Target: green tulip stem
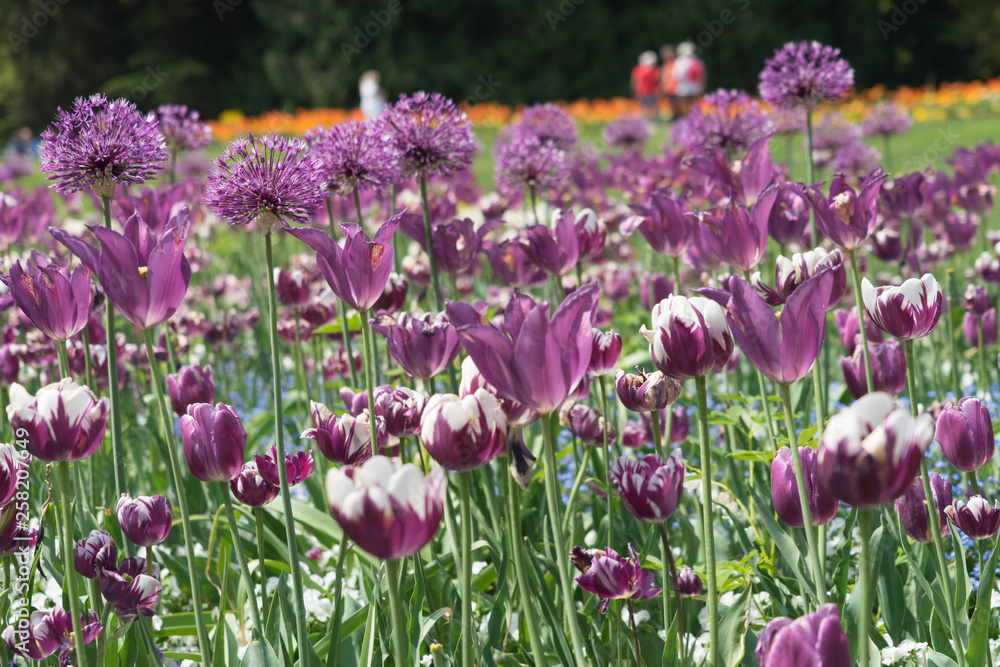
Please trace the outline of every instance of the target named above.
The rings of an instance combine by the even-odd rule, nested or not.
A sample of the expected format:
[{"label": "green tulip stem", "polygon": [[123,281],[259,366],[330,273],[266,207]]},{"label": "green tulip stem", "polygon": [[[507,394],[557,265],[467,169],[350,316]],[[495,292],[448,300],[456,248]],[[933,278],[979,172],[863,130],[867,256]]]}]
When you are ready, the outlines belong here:
[{"label": "green tulip stem", "polygon": [[709,626],[709,654],[707,663],[708,667],[716,667],[718,663],[718,650],[719,628],[715,546],[713,520],[711,443],[709,432],[706,379],[703,375],[695,379],[696,383],[699,415],[700,445],[700,453],[702,473],[703,533],[703,541],[707,590],[707,602]]},{"label": "green tulip stem", "polygon": [[[231,497],[231,493],[228,482],[219,482],[220,488],[224,501],[226,513],[234,546],[247,594],[247,601],[250,607],[252,625],[255,639],[263,638],[263,628],[258,607],[257,597],[254,591],[254,581],[250,572],[247,559],[240,536]],[[301,653],[305,653],[305,649],[301,649]]]},{"label": "green tulip stem", "polygon": [[370,432],[370,440],[372,456],[378,456],[377,421],[374,408],[375,408],[374,392],[375,386],[373,352],[372,354],[373,337],[367,311],[360,312],[363,352],[362,358],[365,376],[365,382],[367,395]]},{"label": "green tulip stem", "polygon": [[461,628],[461,661],[462,667],[473,667],[475,650],[476,636],[473,625],[472,608],[472,523],[470,483],[471,471],[464,471],[458,474],[461,505],[461,548],[462,552],[460,566]]},{"label": "green tulip stem", "polygon": [[860,271],[857,258],[857,250],[852,248],[848,250],[851,268],[851,274],[854,293],[854,299],[857,309],[859,326],[867,387],[869,392],[874,391],[874,387],[867,333],[865,325],[865,309],[862,294]]},{"label": "green tulip stem", "polygon": [[779,385],[784,408],[785,421],[795,476],[808,551],[810,564],[819,605],[826,605],[827,597],[824,572],[821,568],[815,533],[813,527],[804,474],[798,444],[794,422],[790,392],[790,386],[783,383]]},{"label": "green tulip stem", "polygon": [[[608,425],[609,421],[608,408],[608,402],[606,382],[606,377],[602,375],[597,378],[597,382],[600,390],[600,396],[603,422],[602,429],[605,470],[605,475],[610,474],[612,463],[612,458],[608,435]],[[608,487],[607,500],[608,546],[613,546],[613,495]],[[606,486],[609,482],[607,476],[602,481]]]},{"label": "green tulip stem", "polygon": [[[682,599],[679,584],[679,579],[669,542],[665,522],[657,522],[657,527],[660,533],[662,550],[661,566],[663,570],[663,590],[661,594],[663,598],[664,621],[665,631],[669,632],[671,621],[670,597],[669,593],[671,589],[675,597],[677,624],[677,633],[681,664],[685,664],[685,657],[683,648],[684,628],[684,622],[682,610]],[[668,662],[665,644],[663,657],[664,663]]]},{"label": "green tulip stem", "polygon": [[175,490],[181,516],[186,558],[198,637],[198,642],[203,667],[207,667],[212,664],[209,636],[202,609],[198,568],[196,564],[187,495],[183,487],[173,427],[174,421],[164,393],[164,383],[158,362],[156,362],[154,354],[152,329],[143,329],[143,337],[163,429],[164,440],[167,448],[167,462],[171,485]]},{"label": "green tulip stem", "polygon": [[[653,410],[655,411],[650,412],[652,428],[654,451],[661,459],[665,459],[661,430],[659,420],[659,411]],[[668,405],[668,410],[670,410]]]},{"label": "green tulip stem", "polygon": [[870,543],[872,531],[871,511],[867,509],[858,509],[858,522],[860,530],[861,550],[859,565],[860,571],[859,585],[861,589],[861,599],[858,623],[858,664],[862,667],[869,667],[869,628],[871,621],[871,612],[873,596],[872,565]]},{"label": "green tulip stem", "polygon": [[262,619],[265,629],[267,626],[268,604],[266,586],[267,588],[266,558],[266,545],[264,525],[264,516],[263,509],[255,506],[254,511],[258,552],[258,567],[261,589],[261,609]]},{"label": "green tulip stem", "polygon": [[436,257],[433,246],[430,213],[425,175],[421,172],[418,177],[422,206],[425,242],[432,284],[432,302],[436,311],[440,312],[444,311],[444,306],[437,267]]},{"label": "green tulip stem", "polygon": [[396,666],[408,665],[408,644],[406,636],[406,628],[403,610],[403,603],[400,592],[399,561],[385,561],[387,586],[388,590],[392,623],[392,642]]},{"label": "green tulip stem", "polygon": [[60,481],[62,513],[62,535],[63,543],[62,548],[64,559],[64,583],[69,601],[73,632],[73,645],[74,655],[73,664],[86,667],[86,652],[84,648],[81,618],[80,601],[77,591],[76,573],[73,552],[74,547],[73,532],[72,501],[73,493],[70,478],[70,461],[60,461],[58,465]]},{"label": "green tulip stem", "polygon": [[576,667],[583,667],[588,664],[583,656],[583,636],[578,622],[566,545],[560,517],[560,487],[557,475],[557,463],[552,428],[552,413],[546,413],[541,416],[541,426],[543,433],[543,445],[545,484],[549,518],[555,543],[556,558],[565,617],[566,622],[569,626],[575,663]]},{"label": "green tulip stem", "polygon": [[334,613],[330,622],[330,648],[327,660],[327,667],[339,667],[342,618],[344,611],[343,586],[344,565],[349,551],[346,536],[342,536],[338,548],[338,555],[335,570],[335,590]]},{"label": "green tulip stem", "polygon": [[299,560],[295,526],[285,463],[285,449],[283,431],[283,419],[280,357],[277,330],[277,307],[274,280],[274,268],[272,244],[272,234],[268,232],[265,236],[265,253],[268,284],[269,328],[274,406],[274,420],[276,457],[286,534],[286,543],[291,574],[298,645],[301,667],[310,667],[308,632],[304,602],[304,589]]}]

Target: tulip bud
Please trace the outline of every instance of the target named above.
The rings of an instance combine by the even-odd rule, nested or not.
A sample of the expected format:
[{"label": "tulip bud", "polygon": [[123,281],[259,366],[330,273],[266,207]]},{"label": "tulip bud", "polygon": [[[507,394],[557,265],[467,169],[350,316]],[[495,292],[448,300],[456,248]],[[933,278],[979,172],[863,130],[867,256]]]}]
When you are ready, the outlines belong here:
[{"label": "tulip bud", "polygon": [[[285,453],[286,480],[289,486],[294,486],[306,480],[313,473],[314,465],[311,453],[306,450],[294,453]],[[280,487],[280,479],[277,464],[277,448],[273,445],[265,455],[255,455],[255,463],[260,474],[271,486]]]},{"label": "tulip bud", "polygon": [[618,490],[622,503],[631,514],[641,521],[662,522],[669,518],[676,510],[682,492],[685,467],[680,450],[674,449],[666,461],[655,454],[649,454],[640,459],[623,456],[614,461],[608,474],[609,481]]},{"label": "tulip bud", "polygon": [[1000,501],[995,501],[992,506],[981,495],[975,495],[966,503],[960,500],[945,508],[945,512],[953,524],[974,540],[981,540],[993,536],[1000,528]]},{"label": "tulip bud", "polygon": [[10,386],[10,401],[6,409],[11,428],[16,434],[23,428],[27,442],[26,448],[30,454],[45,462],[72,461],[86,459],[96,452],[103,439],[109,410],[108,398],[98,400],[92,391],[68,378],[43,387],[32,397],[22,385],[16,383]]},{"label": "tulip bud", "polygon": [[937,325],[944,305],[945,295],[933,275],[926,273],[919,279],[913,278],[906,280],[900,287],[888,286],[876,288],[866,278],[862,282],[862,293],[865,310],[879,328],[889,334],[905,340],[927,336]]},{"label": "tulip bud", "polygon": [[31,460],[30,454],[9,444],[3,443],[0,446],[0,507],[5,506],[13,500],[15,495],[18,491],[22,478],[26,476]]},{"label": "tulip bud", "polygon": [[695,597],[703,594],[703,583],[694,570],[689,567],[681,569],[677,576],[677,586],[682,597]]},{"label": "tulip bud", "polygon": [[979,285],[969,284],[966,288],[963,301],[965,310],[973,314],[981,316],[993,307],[992,302],[985,287]]},{"label": "tulip bud", "polygon": [[118,502],[116,510],[117,517],[124,536],[138,546],[147,547],[162,543],[169,535],[172,525],[173,518],[171,505],[163,495],[147,496],[139,496],[133,499],[127,494],[122,494]]},{"label": "tulip bud", "polygon": [[[311,402],[311,410],[313,427],[303,432],[301,437],[315,440],[320,451],[330,461],[343,465],[357,465],[371,457],[371,434],[369,416],[367,410],[357,417],[347,414],[338,417],[334,415],[322,404]],[[385,428],[385,420],[376,415],[377,441],[380,452],[388,443],[388,435]]]},{"label": "tulip bud", "polygon": [[215,390],[212,366],[187,365],[180,368],[176,374],[168,374],[167,379],[168,394],[174,411],[179,417],[184,415],[190,405],[197,403],[213,404],[215,399]]},{"label": "tulip bud", "polygon": [[602,614],[607,613],[612,599],[646,599],[654,597],[660,593],[661,589],[653,587],[654,576],[652,572],[642,569],[638,555],[629,543],[629,557],[620,556],[610,547],[598,555],[593,555],[585,572],[575,578],[575,582],[583,589],[596,595],[601,598],[596,607]]},{"label": "tulip bud", "polygon": [[406,302],[409,284],[405,276],[392,272],[389,276],[386,286],[382,294],[373,306],[373,310],[393,313],[402,309]]},{"label": "tulip bud", "polygon": [[428,313],[418,318],[403,312],[397,320],[387,315],[376,320],[373,328],[386,338],[388,349],[392,357],[397,360],[407,374],[415,378],[430,379],[445,371],[458,354],[458,338],[455,330],[444,313]]},{"label": "tulip bud", "polygon": [[946,405],[938,415],[936,436],[944,456],[954,467],[963,472],[970,472],[978,470],[992,460],[995,448],[994,432],[991,418],[988,409],[978,399],[971,397],[964,397],[955,405]]},{"label": "tulip bud", "polygon": [[671,424],[671,431],[669,435],[669,444],[680,444],[686,441],[690,433],[690,421],[688,413],[682,405],[675,405],[673,408],[673,414]]},{"label": "tulip bud", "polygon": [[802,667],[800,656],[813,656],[813,663],[818,667],[852,667],[853,662],[847,637],[841,625],[837,606],[831,603],[822,606],[817,611],[794,620],[782,617],[772,620],[759,634],[755,653],[760,667]]},{"label": "tulip bud", "polygon": [[259,471],[257,461],[248,461],[243,467],[239,475],[230,481],[230,488],[235,498],[240,502],[251,507],[263,507],[275,499],[281,488],[276,484],[272,484],[263,477]]},{"label": "tulip bud", "polygon": [[113,537],[107,530],[97,529],[91,532],[89,536],[78,541],[73,551],[75,569],[80,574],[89,579],[96,579],[98,575],[98,570],[108,566],[113,567],[117,564],[118,550]]},{"label": "tulip bud", "polygon": [[725,367],[733,352],[734,342],[722,308],[715,302],[703,297],[687,297],[673,295],[655,305],[652,311],[652,331],[641,326],[640,333],[649,341],[650,355],[656,367],[666,375],[682,380],[700,377],[718,372]]},{"label": "tulip bud", "polygon": [[660,274],[649,274],[642,279],[640,286],[640,302],[645,310],[651,310],[653,306],[674,293],[675,289],[674,281]]},{"label": "tulip bud", "polygon": [[376,404],[375,411],[377,416],[384,418],[387,430],[390,435],[397,437],[412,437],[419,433],[422,416],[428,402],[428,398],[420,392],[403,387],[377,392],[375,398]]},{"label": "tulip bud", "polygon": [[[916,477],[911,482],[902,496],[895,501],[896,512],[899,516],[905,530],[910,537],[922,543],[931,543],[934,538],[930,531],[930,523],[928,519],[923,482],[920,477]],[[948,522],[945,513],[945,508],[952,504],[952,496],[951,485],[945,477],[937,473],[930,473],[931,486],[935,505],[939,515],[938,519],[941,538],[949,534]]]},{"label": "tulip bud", "polygon": [[969,347],[990,347],[996,344],[998,336],[998,329],[996,317],[996,310],[991,308],[981,315],[970,312],[966,312],[963,316],[963,333]]},{"label": "tulip bud", "polygon": [[[780,449],[771,464],[771,494],[776,513],[785,524],[794,527],[803,527],[804,523],[796,478],[794,473],[791,449],[787,446]],[[798,447],[806,488],[812,525],[817,526],[826,524],[836,515],[838,504],[836,499],[823,488],[816,478],[816,452],[808,447]]]},{"label": "tulip bud", "polygon": [[622,337],[613,330],[606,333],[593,328],[593,346],[588,369],[588,373],[595,376],[603,375],[609,372],[616,366],[621,353],[622,345]]},{"label": "tulip bud", "polygon": [[180,427],[185,460],[193,476],[204,482],[227,482],[238,476],[243,466],[247,435],[239,418],[232,407],[219,402],[216,406],[203,403],[190,405],[187,412],[180,420]]},{"label": "tulip bud", "polygon": [[275,277],[275,291],[278,301],[287,306],[302,307],[310,301],[309,277],[300,270],[289,270],[279,267],[274,269]]},{"label": "tulip bud", "polygon": [[[840,334],[841,340],[848,355],[853,354],[860,340],[860,329],[857,308],[852,308],[849,312],[843,309],[834,310],[834,320]],[[882,331],[874,323],[866,312],[864,317],[868,344],[881,342],[883,338]]]},{"label": "tulip bud", "polygon": [[484,389],[479,389],[473,394],[461,398],[451,394],[439,394],[430,398],[421,420],[421,440],[427,450],[436,461],[447,470],[464,471],[484,466],[503,451],[506,444],[507,420],[496,397]]},{"label": "tulip bud", "polygon": [[531,473],[536,460],[525,444],[521,427],[511,429],[508,441],[511,462],[508,467],[511,476],[522,489],[528,489]]},{"label": "tulip bud", "polygon": [[[894,338],[881,343],[869,344],[869,351],[874,391],[898,395],[906,385],[906,372],[905,355],[901,344]],[[840,362],[847,387],[852,396],[856,399],[868,393],[867,379],[865,371],[862,346],[856,345],[852,356],[842,358]]]},{"label": "tulip bud", "polygon": [[580,403],[576,403],[563,408],[560,413],[560,421],[568,427],[570,431],[583,443],[593,446],[603,446],[605,428],[608,432],[608,441],[615,439],[614,428],[607,424],[604,417],[595,409]]}]

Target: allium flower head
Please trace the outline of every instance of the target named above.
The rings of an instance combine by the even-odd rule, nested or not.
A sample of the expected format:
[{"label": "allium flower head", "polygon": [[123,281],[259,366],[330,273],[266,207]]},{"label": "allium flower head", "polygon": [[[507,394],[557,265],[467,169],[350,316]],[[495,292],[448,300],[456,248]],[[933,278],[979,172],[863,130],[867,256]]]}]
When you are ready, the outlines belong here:
[{"label": "allium flower head", "polygon": [[838,149],[830,162],[830,168],[834,171],[849,174],[861,179],[880,166],[882,154],[874,147],[859,141],[852,141]]},{"label": "allium flower head", "polygon": [[802,105],[813,106],[821,102],[838,100],[845,95],[854,84],[854,72],[847,61],[840,56],[840,50],[814,41],[788,42],[775,52],[774,56],[767,60],[759,76],[760,82],[759,86],[760,94],[765,102],[786,108],[794,108]]},{"label": "allium flower head", "polygon": [[641,116],[633,114],[628,114],[612,120],[607,125],[603,133],[603,139],[609,146],[630,149],[641,149],[651,136],[651,129],[647,120]]},{"label": "allium flower head", "polygon": [[321,164],[309,156],[306,144],[298,139],[281,137],[275,133],[258,136],[248,133],[247,137],[240,137],[234,140],[217,160],[215,167],[209,175],[205,203],[222,217],[228,218],[231,224],[246,224],[255,220],[267,234],[290,221],[305,223],[311,213],[322,205],[327,195]]},{"label": "allium flower head", "polygon": [[758,102],[742,91],[721,89],[704,97],[684,120],[676,125],[673,140],[682,147],[690,150],[721,149],[730,154],[741,152],[756,140],[770,133],[771,128],[765,111]]},{"label": "allium flower head", "polygon": [[906,110],[893,102],[884,102],[876,105],[861,125],[863,134],[868,137],[898,135],[906,133],[912,125],[913,121]]},{"label": "allium flower head", "polygon": [[49,174],[48,179],[57,181],[55,187],[61,194],[69,194],[91,187],[101,197],[112,197],[116,186],[140,184],[154,177],[169,156],[155,114],[142,115],[133,104],[125,99],[109,100],[101,93],[87,98],[76,98],[72,111],[58,109],[53,124],[41,133],[40,170]]},{"label": "allium flower head", "polygon": [[374,119],[362,122],[351,119],[329,128],[318,128],[305,135],[312,156],[321,163],[330,189],[347,195],[356,187],[360,190],[379,190],[400,180],[401,174],[399,152],[383,119]]},{"label": "allium flower head", "polygon": [[553,103],[545,103],[532,106],[524,110],[520,119],[515,126],[515,131],[522,136],[533,136],[544,142],[550,142],[554,144],[560,149],[565,151],[570,149],[577,143],[578,135],[574,120],[566,110]]},{"label": "allium flower head", "polygon": [[184,105],[162,105],[156,110],[159,118],[159,129],[165,139],[168,150],[172,153],[176,153],[186,150],[196,150],[206,147],[212,140],[212,129],[207,123],[201,122],[199,112]]},{"label": "allium flower head", "polygon": [[401,155],[403,175],[407,177],[420,173],[426,176],[451,173],[469,165],[476,148],[472,133],[472,126],[465,113],[458,110],[453,101],[438,93],[418,92],[411,96],[402,95],[397,103],[391,106],[386,115],[387,126],[394,136],[395,145]]},{"label": "allium flower head", "polygon": [[525,137],[515,137],[511,140],[498,146],[496,153],[496,179],[502,191],[517,192],[529,187],[536,192],[544,192],[559,185],[565,178],[567,171],[564,152],[553,143],[548,141],[542,141],[532,135]]}]

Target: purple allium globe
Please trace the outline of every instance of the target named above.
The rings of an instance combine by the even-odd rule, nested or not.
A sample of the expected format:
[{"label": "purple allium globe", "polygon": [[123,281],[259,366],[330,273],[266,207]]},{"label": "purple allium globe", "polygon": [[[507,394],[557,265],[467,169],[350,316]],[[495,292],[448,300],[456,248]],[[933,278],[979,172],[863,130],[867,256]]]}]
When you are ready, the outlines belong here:
[{"label": "purple allium globe", "polygon": [[868,137],[897,135],[906,133],[914,123],[905,109],[892,102],[884,102],[876,105],[861,125],[863,135]]},{"label": "purple allium globe", "polygon": [[310,214],[322,205],[326,197],[326,188],[321,164],[309,156],[306,144],[298,139],[281,137],[276,132],[256,137],[250,133],[245,137],[237,137],[216,161],[215,167],[208,177],[208,185],[204,202],[220,216],[229,219],[230,224],[247,224],[254,220],[267,233],[273,232],[281,225],[288,226],[288,221],[307,223]]},{"label": "purple allium globe", "polygon": [[533,136],[523,137],[514,136],[511,140],[500,145],[496,152],[495,177],[502,192],[517,192],[529,187],[533,192],[542,192],[558,186],[565,178],[567,171],[564,152],[550,141],[542,141]]},{"label": "purple allium globe", "polygon": [[102,93],[86,98],[76,98],[72,111],[58,109],[53,123],[41,134],[40,169],[56,182],[54,187],[64,196],[91,187],[98,196],[111,199],[117,185],[137,185],[153,178],[169,155],[154,114],[142,115],[133,103],[124,99],[108,100]]},{"label": "purple allium globe", "polygon": [[352,119],[328,128],[316,128],[305,135],[312,156],[321,163],[326,177],[329,190],[349,195],[356,187],[359,191],[370,190],[380,190],[399,181],[401,176],[400,155],[383,119],[377,119],[361,122]]},{"label": "purple allium globe", "polygon": [[577,143],[578,135],[574,120],[566,110],[553,103],[536,104],[524,110],[520,119],[515,125],[515,131],[522,136],[533,136],[544,142],[548,141],[565,151],[570,149]]},{"label": "purple allium globe", "polygon": [[162,105],[156,110],[159,118],[159,128],[166,142],[166,146],[171,153],[178,153],[185,150],[197,150],[205,147],[212,141],[212,131],[209,125],[201,121],[199,112],[184,105]]},{"label": "purple allium globe", "polygon": [[684,120],[676,125],[672,138],[679,146],[689,150],[720,149],[731,154],[743,151],[754,141],[770,133],[771,129],[766,113],[758,101],[741,91],[720,89],[704,97]]},{"label": "purple allium globe", "polygon": [[603,139],[608,146],[630,149],[641,149],[651,136],[651,129],[648,121],[641,116],[633,114],[626,114],[609,122],[603,133]]},{"label": "purple allium globe", "polygon": [[804,132],[806,128],[806,120],[805,115],[802,109],[790,109],[774,108],[768,112],[767,117],[776,135],[789,135]]},{"label": "purple allium globe", "polygon": [[830,167],[833,171],[845,173],[860,178],[862,178],[881,165],[881,153],[875,148],[860,141],[851,141],[837,151],[830,162]]},{"label": "purple allium globe", "polygon": [[822,102],[835,101],[843,97],[854,84],[854,72],[847,61],[840,56],[840,50],[814,41],[788,42],[775,52],[774,56],[767,60],[759,76],[759,91],[764,102],[785,108],[793,108],[804,105],[811,108]]},{"label": "purple allium globe", "polygon": [[385,114],[387,126],[393,136],[399,154],[404,177],[420,174],[425,177],[457,171],[471,164],[472,156],[476,150],[471,123],[451,100],[438,93],[418,92],[411,96],[403,95]]}]

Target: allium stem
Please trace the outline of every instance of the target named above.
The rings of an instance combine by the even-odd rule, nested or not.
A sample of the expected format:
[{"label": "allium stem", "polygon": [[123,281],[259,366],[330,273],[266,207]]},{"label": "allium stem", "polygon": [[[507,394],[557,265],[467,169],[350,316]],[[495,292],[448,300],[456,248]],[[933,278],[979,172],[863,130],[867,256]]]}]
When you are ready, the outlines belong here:
[{"label": "allium stem", "polygon": [[858,631],[857,664],[867,667],[870,663],[869,658],[869,640],[868,636],[871,619],[872,596],[873,592],[872,579],[872,565],[870,545],[870,540],[872,532],[871,512],[867,509],[859,509],[858,514],[858,521],[860,530],[861,550],[859,565],[860,573],[858,584],[861,588],[861,600],[858,624]]},{"label": "allium stem", "polygon": [[[555,453],[555,445],[552,435],[552,413],[541,414],[541,426],[543,431],[544,469],[549,518],[555,543],[557,565],[559,573],[561,592],[566,622],[569,626],[575,663],[577,667],[588,665],[583,656],[583,638],[577,619],[577,615],[569,569],[568,555],[560,517],[560,488],[557,475],[557,463]],[[552,630],[558,632],[558,627]]]},{"label": "allium stem", "polygon": [[[503,470],[501,475],[508,508],[510,530],[509,543],[513,556],[518,589],[527,628],[532,656],[537,667],[547,667],[544,650],[539,635],[539,629],[531,594],[532,588],[524,559],[524,542],[521,531],[520,502],[517,485],[512,483],[509,471]],[[511,460],[509,441],[507,461]]]},{"label": "allium stem", "polygon": [[535,192],[534,185],[529,185],[528,187],[530,199],[530,203],[535,225],[541,224],[540,223],[537,211],[536,198]]},{"label": "allium stem", "polygon": [[714,667],[718,664],[718,600],[713,519],[711,447],[709,433],[706,380],[703,375],[695,379],[696,383],[699,414],[700,442],[700,453],[702,472],[703,528],[703,543],[706,568],[707,600],[710,642],[707,666]]},{"label": "allium stem", "polygon": [[[809,104],[805,104],[806,122],[806,153],[807,179],[810,186],[815,185],[815,168],[813,156],[813,139],[812,116],[812,110]],[[810,208],[810,220],[811,242],[814,247],[820,246],[820,239],[815,214]]]},{"label": "allium stem", "polygon": [[461,661],[462,667],[473,667],[475,650],[476,636],[473,625],[472,610],[472,526],[470,481],[471,471],[464,471],[459,474],[459,484],[461,504],[461,546],[462,552],[460,566],[461,630]]},{"label": "allium stem", "polygon": [[812,524],[812,518],[798,444],[794,422],[790,392],[790,386],[786,384],[779,384],[784,407],[784,415],[796,482],[806,538],[811,571],[819,605],[826,604],[827,596],[824,572],[821,569],[816,538]]},{"label": "allium stem", "polygon": [[[939,575],[941,579],[941,590],[946,603],[949,625],[959,666],[964,667],[965,661],[963,642],[957,626],[957,616],[950,574],[942,542],[939,517],[931,486],[926,456],[920,460],[920,474],[925,495],[925,502],[929,529]],[[916,419],[918,412],[918,404],[916,394],[916,365],[913,340],[903,340],[904,346],[908,391],[912,416]]]},{"label": "allium stem", "polygon": [[857,309],[859,326],[867,387],[869,392],[873,392],[874,388],[868,340],[865,324],[865,309],[862,297],[860,272],[857,259],[856,249],[848,249],[850,261],[855,304]]},{"label": "allium stem", "polygon": [[275,439],[277,465],[286,531],[286,541],[294,595],[294,606],[301,667],[309,667],[310,663],[309,655],[308,632],[305,615],[303,585],[298,553],[294,520],[285,463],[285,451],[283,435],[283,418],[281,384],[281,369],[278,345],[277,324],[277,311],[272,244],[272,234],[268,232],[265,236],[265,253],[268,284],[269,326],[274,402]]},{"label": "allium stem", "polygon": [[73,664],[86,667],[87,663],[83,641],[84,637],[82,630],[80,604],[76,584],[76,573],[73,554],[74,543],[73,536],[72,499],[73,495],[70,479],[70,464],[67,460],[58,463],[61,493],[62,515],[62,548],[64,559],[64,583],[69,601],[74,637],[74,653]]},{"label": "allium stem", "polygon": [[389,595],[390,609],[392,621],[392,639],[395,661],[395,665],[408,665],[408,652],[409,648],[406,636],[406,629],[403,611],[403,604],[399,588],[400,582],[398,561],[385,561],[387,586]]},{"label": "allium stem", "polygon": [[212,664],[211,646],[201,604],[200,581],[194,553],[194,548],[187,496],[183,487],[177,450],[174,434],[172,413],[168,407],[164,391],[164,383],[159,366],[154,357],[152,329],[144,329],[143,335],[153,384],[164,432],[164,438],[167,448],[168,470],[171,484],[175,490],[181,516],[186,558],[198,637],[198,641],[203,667]]},{"label": "allium stem", "polygon": [[[111,426],[112,455],[114,460],[115,492],[115,498],[120,497],[126,490],[125,478],[126,478],[121,419],[121,403],[119,393],[118,370],[114,306],[109,299],[105,299],[106,317],[105,327],[106,331],[108,379],[109,383],[109,419]],[[111,199],[103,196],[104,218],[104,225],[107,229],[111,229]],[[130,542],[125,539],[124,544],[127,555],[133,555],[133,548]]]},{"label": "allium stem", "polygon": [[[604,422],[602,430],[605,471],[605,475],[610,472],[612,463],[610,446],[608,436],[608,403],[606,383],[606,377],[603,375],[597,378],[600,391],[602,413]],[[608,546],[613,546],[613,495],[608,487],[607,498]],[[606,476],[602,481],[607,485],[608,481]]]},{"label": "allium stem", "polygon": [[377,422],[375,412],[374,390],[375,386],[373,353],[372,355],[372,334],[366,311],[360,313],[363,350],[362,358],[365,376],[365,380],[368,402],[368,412],[369,418],[372,456],[378,456]]},{"label": "allium stem", "polygon": [[268,606],[266,586],[267,582],[266,566],[265,562],[266,558],[266,544],[264,528],[264,516],[262,508],[254,508],[258,554],[258,567],[261,589],[261,614],[264,627],[267,628]]},{"label": "allium stem", "polygon": [[[241,572],[247,591],[247,598],[250,608],[255,639],[263,637],[263,628],[257,603],[257,597],[254,591],[254,581],[250,573],[248,563],[239,533],[235,514],[228,482],[219,482],[220,487],[223,497],[228,521],[234,545]],[[306,654],[305,647],[300,647],[300,654]],[[281,467],[281,460],[278,465]]]},{"label": "allium stem", "polygon": [[430,212],[428,200],[426,181],[425,175],[421,172],[418,177],[422,204],[423,217],[426,249],[428,257],[433,291],[432,300],[436,311],[440,312],[444,310],[444,305],[440,285],[436,259],[432,241]]}]

